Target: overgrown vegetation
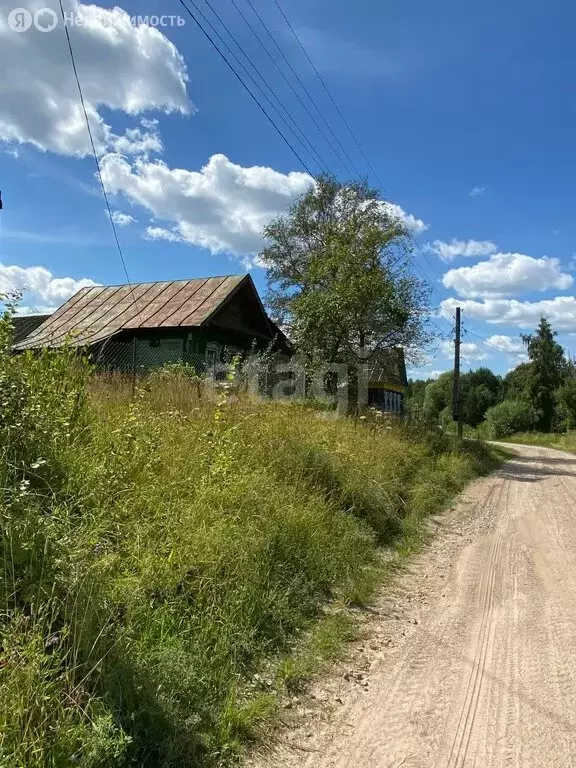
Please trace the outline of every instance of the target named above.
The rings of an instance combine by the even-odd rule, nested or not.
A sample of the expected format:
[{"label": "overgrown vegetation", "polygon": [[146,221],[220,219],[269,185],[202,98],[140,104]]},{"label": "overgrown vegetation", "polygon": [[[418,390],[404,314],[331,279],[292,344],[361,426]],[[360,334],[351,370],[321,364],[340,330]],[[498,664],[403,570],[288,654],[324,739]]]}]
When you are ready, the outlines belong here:
[{"label": "overgrown vegetation", "polygon": [[377,417],[353,422],[295,405],[258,403],[224,388],[199,394],[198,381],[178,370],[151,377],[131,401],[129,382],[94,380],[87,365],[66,350],[14,356],[9,353],[10,323],[0,321],[0,522],[0,765],[4,768],[34,768],[222,765],[235,756],[273,712],[277,692],[302,684],[314,671],[321,657],[333,657],[351,628],[344,614],[333,609],[329,620],[316,623],[324,607],[368,601],[380,577],[378,546],[411,550],[423,534],[422,518],[443,506],[465,483],[488,467],[491,458],[482,445],[458,446],[449,438],[392,425]]},{"label": "overgrown vegetation", "polygon": [[[576,427],[576,366],[568,359],[563,347],[555,340],[556,334],[544,317],[534,334],[521,335],[526,348],[528,361],[519,365],[502,378],[483,367],[461,376],[461,398],[463,419],[466,426],[477,429],[484,438],[499,439],[520,432],[565,433]],[[434,381],[410,381],[408,404],[409,411],[416,418],[432,424],[442,423],[446,427],[451,420],[452,372],[446,372]]]},{"label": "overgrown vegetation", "polygon": [[576,453],[576,434],[572,433],[568,434],[529,432],[512,434],[506,437],[507,442],[540,446]]}]

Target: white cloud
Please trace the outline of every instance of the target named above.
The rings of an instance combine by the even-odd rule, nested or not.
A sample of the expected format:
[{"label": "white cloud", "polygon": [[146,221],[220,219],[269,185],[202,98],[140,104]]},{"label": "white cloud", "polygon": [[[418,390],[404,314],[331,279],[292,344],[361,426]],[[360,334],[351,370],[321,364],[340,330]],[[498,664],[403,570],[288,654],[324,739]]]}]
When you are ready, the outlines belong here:
[{"label": "white cloud", "polygon": [[485,341],[490,345],[498,347],[506,352],[515,353],[521,353],[526,349],[522,341],[519,337],[513,337],[505,335],[492,335]]},{"label": "white cloud", "polygon": [[123,227],[131,225],[137,221],[132,215],[116,210],[112,212],[111,217],[113,222],[118,226]]},{"label": "white cloud", "polygon": [[165,228],[156,226],[148,226],[145,231],[145,239],[154,240],[165,240],[171,242],[182,242],[183,239],[177,230],[169,230]]},{"label": "white cloud", "polygon": [[[478,361],[487,359],[490,355],[477,344],[472,342],[462,342],[460,348],[461,356],[469,361]],[[454,354],[454,343],[450,341],[444,341],[441,345],[441,349],[446,358],[453,358]]]},{"label": "white cloud", "polygon": [[[111,193],[122,194],[133,203],[143,207],[164,224],[147,227],[145,235],[147,239],[162,239],[172,242],[182,242],[207,248],[213,253],[226,252],[247,256],[257,253],[263,247],[262,230],[274,217],[286,212],[291,203],[310,188],[315,182],[307,173],[294,171],[284,174],[269,167],[257,166],[245,167],[234,163],[222,154],[212,155],[205,166],[198,171],[170,167],[162,161],[149,161],[143,157],[132,161],[117,153],[110,153],[102,158],[101,165],[104,183]],[[421,231],[426,225],[395,203],[385,204],[391,216],[397,217],[413,232]]]},{"label": "white cloud", "polygon": [[34,312],[40,311],[44,312],[52,311],[83,287],[89,287],[99,284],[85,277],[79,280],[69,277],[57,278],[47,269],[41,266],[25,267],[13,266],[0,264],[0,294],[15,292],[24,293],[25,304],[22,308],[23,313],[28,313],[26,306],[32,303]]},{"label": "white cloud", "polygon": [[140,122],[142,127],[128,128],[123,136],[115,137],[111,139],[111,146],[115,152],[127,155],[142,155],[146,156],[150,153],[159,153],[163,151],[163,144],[157,129],[158,121],[144,120]]},{"label": "white cloud", "polygon": [[400,220],[407,230],[413,234],[419,234],[428,229],[428,225],[423,221],[415,216],[404,211],[402,207],[396,203],[386,202],[384,205],[389,215]]},{"label": "white cloud", "polygon": [[500,253],[492,255],[489,260],[481,262],[473,266],[449,270],[443,277],[443,283],[446,288],[452,288],[465,298],[500,298],[532,291],[544,291],[549,289],[566,290],[572,285],[573,279],[571,275],[562,272],[560,261],[556,258],[544,257],[538,259],[518,253]]},{"label": "white cloud", "polygon": [[285,174],[263,166],[244,167],[233,163],[223,154],[214,154],[200,171],[170,168],[162,161],[150,162],[139,158],[131,164],[125,157],[110,153],[102,159],[102,176],[107,189],[114,193],[122,193],[132,202],[144,207],[158,219],[172,223],[172,227],[152,226],[145,232],[148,238],[183,242],[204,247],[215,253],[225,251],[241,254],[256,253],[262,246],[261,230],[274,217],[286,211],[290,204],[314,182],[308,174],[295,171]]},{"label": "white cloud", "polygon": [[426,250],[433,253],[439,257],[442,261],[449,262],[459,257],[483,257],[488,256],[496,252],[497,247],[492,241],[458,240],[454,238],[449,242],[437,240],[425,245]]},{"label": "white cloud", "polygon": [[470,197],[476,197],[484,195],[486,191],[486,187],[484,186],[474,186],[468,193]]},{"label": "white cloud", "polygon": [[437,369],[430,370],[414,369],[408,369],[407,374],[409,379],[434,380],[438,379],[440,375],[446,373],[446,371]]},{"label": "white cloud", "polygon": [[19,305],[16,310],[15,314],[18,316],[45,315],[53,314],[59,307],[51,305],[35,305],[31,306],[25,305]]},{"label": "white cloud", "polygon": [[[124,152],[158,151],[159,139],[153,123],[130,129],[122,136],[115,135],[101,113],[102,109],[122,111],[131,115],[139,115],[149,110],[188,112],[193,110],[186,93],[187,76],[184,61],[174,45],[156,27],[131,25],[129,14],[117,7],[109,9],[68,0],[66,10],[83,19],[83,24],[74,26],[70,31],[85,101],[97,149],[102,152],[108,146]],[[84,156],[90,152],[87,131],[69,56],[61,27],[47,34],[32,28],[22,34],[12,31],[5,20],[15,4],[12,0],[0,0],[0,71],[7,74],[0,83],[0,140],[14,144],[29,143],[40,149],[67,155]],[[21,0],[19,6],[33,10],[47,6],[60,14],[56,0]]]},{"label": "white cloud", "polygon": [[551,299],[532,302],[524,302],[513,299],[486,300],[482,301],[462,300],[451,298],[442,301],[439,313],[447,319],[451,319],[457,306],[461,307],[467,318],[505,326],[512,326],[524,329],[535,329],[542,317],[546,317],[555,329],[563,331],[576,331],[576,296],[562,296]]}]

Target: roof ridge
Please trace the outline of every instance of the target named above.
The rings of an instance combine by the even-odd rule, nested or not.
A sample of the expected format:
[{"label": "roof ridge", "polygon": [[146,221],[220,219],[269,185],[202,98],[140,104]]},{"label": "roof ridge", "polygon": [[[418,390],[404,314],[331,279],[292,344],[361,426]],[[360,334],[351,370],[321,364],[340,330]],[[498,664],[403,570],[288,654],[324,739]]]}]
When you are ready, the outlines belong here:
[{"label": "roof ridge", "polygon": [[107,284],[102,284],[91,286],[84,286],[84,290],[91,290],[95,288],[116,288],[130,285],[133,287],[137,285],[151,285],[165,283],[189,282],[197,280],[203,280],[227,278],[244,278],[250,274],[247,272],[245,273],[236,273],[220,275],[216,275],[182,278],[177,278],[169,280],[143,281],[132,281],[131,283]]}]

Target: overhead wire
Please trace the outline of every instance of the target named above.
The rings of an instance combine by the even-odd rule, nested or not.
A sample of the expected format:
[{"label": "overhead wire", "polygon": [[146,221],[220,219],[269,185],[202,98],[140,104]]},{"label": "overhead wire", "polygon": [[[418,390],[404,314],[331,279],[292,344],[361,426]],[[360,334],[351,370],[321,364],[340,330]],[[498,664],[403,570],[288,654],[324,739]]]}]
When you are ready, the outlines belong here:
[{"label": "overhead wire", "polygon": [[[279,0],[273,0],[282,17],[321,85],[337,112],[339,116],[377,182],[382,192],[384,192],[384,185],[368,156],[346,118],[343,112],[327,85],[325,80],[314,63],[301,39],[280,4]],[[443,289],[446,298],[450,297],[445,288],[441,289],[436,286],[436,279],[442,285],[442,278],[428,257],[424,249],[419,246],[414,236],[410,235],[412,241],[422,261],[423,258],[431,273],[426,275],[423,265],[414,265],[420,272],[426,283],[430,285],[432,292],[436,292],[441,299]],[[313,100],[304,84],[269,31],[266,25],[253,5],[252,0],[246,0],[253,10],[268,33],[274,41],[278,50],[286,61],[311,100]]]},{"label": "overhead wire", "polygon": [[473,331],[468,328],[467,332],[475,336],[486,344],[502,352],[511,356],[516,357],[526,363],[526,355],[519,352],[515,352],[511,350],[508,350],[503,347],[496,344],[490,340]]},{"label": "overhead wire", "polygon": [[[247,92],[271,125],[291,151],[299,162],[309,175],[314,176],[310,168],[261,103],[223,52],[210,34],[201,23],[198,18],[188,6],[185,0],[178,0],[182,6],[200,30]],[[199,15],[205,16],[193,0],[189,0]],[[213,30],[213,25],[207,22]],[[217,36],[221,39],[220,35]]]},{"label": "overhead wire", "polygon": [[66,19],[62,0],[59,0],[59,4],[69,53],[73,71],[79,95],[80,102],[84,116],[92,152],[96,168],[97,177],[99,181],[111,226],[117,251],[119,255],[123,270],[133,298],[137,310],[139,314],[138,304],[135,296],[121,245],[120,243],[109,200],[103,180],[100,164],[91,127],[81,84],[76,63],[74,51]]},{"label": "overhead wire", "polygon": [[[290,30],[298,45],[304,54],[308,62],[340,117],[343,123],[382,190],[383,190],[383,185],[373,165],[361,145],[327,85],[310,56],[307,50],[293,26],[286,15],[278,0],[273,0],[285,22]],[[252,0],[247,1],[252,7]]]},{"label": "overhead wire", "polygon": [[[331,150],[339,162],[342,163],[342,159],[330,138],[315,117],[279,64],[263,41],[261,36],[257,31],[236,0],[230,0],[232,4],[252,33],[265,53],[267,57],[271,62],[298,101],[301,106]],[[265,24],[257,10],[249,0],[247,1],[266,32],[274,44],[283,55],[274,38]],[[324,169],[331,175],[330,165],[327,162]],[[214,11],[209,0],[204,0]],[[343,164],[349,174],[350,168]]]},{"label": "overhead wire", "polygon": [[[291,126],[289,130],[296,135],[301,144],[312,157],[321,169],[327,173],[331,173],[329,165],[321,155],[317,148],[308,137],[282,102],[273,88],[257,67],[224,20],[209,0],[204,0],[206,5],[238,49],[252,70],[268,91],[278,108],[272,105],[278,115],[281,110],[285,116],[279,115],[286,125],[289,121]],[[196,4],[194,0],[190,0],[204,20],[240,66],[264,96],[270,105],[270,100],[246,70],[243,64],[222,38],[219,33]],[[273,62],[275,62],[249,22],[233,0],[234,5]]]},{"label": "overhead wire", "polygon": [[[279,54],[305,94],[338,147],[342,155],[337,152],[331,143],[331,147],[347,172],[361,179],[363,175],[358,168],[341,142],[330,123],[323,114],[314,98],[300,76],[297,72],[258,11],[251,0],[246,0],[255,15]],[[321,128],[314,121],[324,137],[325,135]],[[299,97],[300,103],[303,103]],[[297,92],[292,88],[295,93]]]}]

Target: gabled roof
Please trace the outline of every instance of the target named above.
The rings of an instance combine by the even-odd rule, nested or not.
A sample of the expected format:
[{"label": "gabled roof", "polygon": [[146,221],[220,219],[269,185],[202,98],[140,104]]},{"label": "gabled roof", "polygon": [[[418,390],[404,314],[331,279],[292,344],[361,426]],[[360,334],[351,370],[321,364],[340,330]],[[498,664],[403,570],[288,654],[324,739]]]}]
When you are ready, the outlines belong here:
[{"label": "gabled roof", "polygon": [[406,387],[408,383],[406,371],[405,358],[403,349],[399,347],[392,347],[394,348],[384,349],[379,351],[373,360],[368,363],[368,374],[369,386],[374,386],[379,383],[382,384],[391,384],[397,386]]},{"label": "gabled roof", "polygon": [[229,275],[217,277],[111,286],[96,286],[81,289],[31,334],[12,348],[19,350],[59,346],[67,341],[74,346],[90,346],[125,330],[161,328],[166,327],[194,327],[206,324],[217,311],[228,301],[241,285],[248,283],[258,296],[250,275]]}]

